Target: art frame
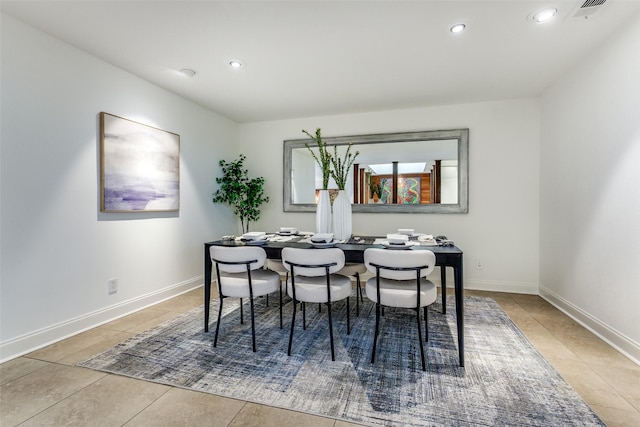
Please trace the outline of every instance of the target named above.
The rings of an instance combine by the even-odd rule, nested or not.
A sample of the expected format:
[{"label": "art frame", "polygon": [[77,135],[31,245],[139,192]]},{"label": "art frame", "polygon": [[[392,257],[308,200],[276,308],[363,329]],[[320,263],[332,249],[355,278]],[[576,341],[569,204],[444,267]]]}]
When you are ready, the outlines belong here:
[{"label": "art frame", "polygon": [[180,195],[180,135],[107,113],[101,111],[100,117],[100,212],[172,212],[179,211]]}]

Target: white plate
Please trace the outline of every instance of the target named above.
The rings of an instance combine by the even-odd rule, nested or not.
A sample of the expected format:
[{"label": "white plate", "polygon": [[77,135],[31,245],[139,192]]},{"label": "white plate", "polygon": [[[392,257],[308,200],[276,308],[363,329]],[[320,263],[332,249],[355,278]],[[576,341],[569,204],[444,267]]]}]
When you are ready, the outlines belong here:
[{"label": "white plate", "polygon": [[335,240],[334,241],[326,243],[318,243],[310,242],[312,246],[313,246],[316,248],[328,248],[333,247],[339,243],[337,242],[339,241]]},{"label": "white plate", "polygon": [[266,239],[261,239],[257,240],[243,241],[246,245],[261,245],[267,243],[268,240]]},{"label": "white plate", "polygon": [[399,250],[404,250],[411,249],[412,245],[399,245],[387,244],[383,244],[383,245],[386,249]]}]

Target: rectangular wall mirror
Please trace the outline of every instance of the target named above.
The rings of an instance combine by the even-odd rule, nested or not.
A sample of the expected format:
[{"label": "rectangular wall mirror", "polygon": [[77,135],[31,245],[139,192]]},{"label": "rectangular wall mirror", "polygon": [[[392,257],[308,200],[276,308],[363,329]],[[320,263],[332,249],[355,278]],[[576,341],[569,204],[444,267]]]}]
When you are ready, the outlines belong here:
[{"label": "rectangular wall mirror", "polygon": [[[345,189],[352,200],[352,212],[386,213],[468,213],[468,129],[448,130],[378,134],[332,137],[323,138],[332,154],[334,145],[338,147],[339,156],[343,157],[348,144],[352,144],[351,152],[359,151]],[[315,212],[317,191],[322,188],[322,174],[307,146],[317,154],[317,143],[308,138],[284,141],[284,212]],[[332,179],[329,184],[330,193],[337,194],[337,187]]]}]

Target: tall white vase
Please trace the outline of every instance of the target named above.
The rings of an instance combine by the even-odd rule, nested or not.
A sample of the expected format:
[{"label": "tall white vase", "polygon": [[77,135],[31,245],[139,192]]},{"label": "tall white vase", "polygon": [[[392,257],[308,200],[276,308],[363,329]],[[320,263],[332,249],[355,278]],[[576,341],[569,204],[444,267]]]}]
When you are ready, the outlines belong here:
[{"label": "tall white vase", "polygon": [[352,208],[350,200],[345,190],[339,190],[338,194],[333,203],[333,223],[334,237],[338,240],[350,239],[352,232]]},{"label": "tall white vase", "polygon": [[316,233],[331,233],[332,218],[331,205],[330,198],[328,190],[320,190],[319,195],[316,212]]}]

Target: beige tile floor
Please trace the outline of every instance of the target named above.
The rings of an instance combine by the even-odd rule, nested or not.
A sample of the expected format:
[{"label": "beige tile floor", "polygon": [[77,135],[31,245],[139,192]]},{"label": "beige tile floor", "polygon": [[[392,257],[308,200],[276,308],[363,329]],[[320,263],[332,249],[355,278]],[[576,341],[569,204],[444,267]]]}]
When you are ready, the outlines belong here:
[{"label": "beige tile floor", "polygon": [[[202,290],[198,289],[157,305],[80,334],[0,365],[0,422],[1,426],[129,426],[289,426],[348,427],[354,424],[206,394],[103,373],[77,367],[76,363],[102,351],[125,339],[165,321],[202,303]],[[480,295],[494,298],[503,308],[537,348],[609,426],[640,426],[640,367],[537,296],[500,293],[466,291],[466,295]]]}]

